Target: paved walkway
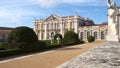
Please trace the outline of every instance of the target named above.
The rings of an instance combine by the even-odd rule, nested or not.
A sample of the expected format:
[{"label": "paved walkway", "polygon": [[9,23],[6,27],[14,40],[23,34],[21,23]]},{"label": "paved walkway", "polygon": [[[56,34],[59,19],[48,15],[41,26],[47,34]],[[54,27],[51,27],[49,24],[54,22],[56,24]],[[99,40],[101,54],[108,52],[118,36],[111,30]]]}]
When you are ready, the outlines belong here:
[{"label": "paved walkway", "polygon": [[19,57],[17,58],[4,61],[0,61],[0,68],[54,68],[59,65],[79,55],[84,53],[97,46],[104,43],[103,41],[95,41],[97,42],[83,44],[74,46],[67,47],[54,50],[46,52],[40,53],[38,53],[22,57]]}]

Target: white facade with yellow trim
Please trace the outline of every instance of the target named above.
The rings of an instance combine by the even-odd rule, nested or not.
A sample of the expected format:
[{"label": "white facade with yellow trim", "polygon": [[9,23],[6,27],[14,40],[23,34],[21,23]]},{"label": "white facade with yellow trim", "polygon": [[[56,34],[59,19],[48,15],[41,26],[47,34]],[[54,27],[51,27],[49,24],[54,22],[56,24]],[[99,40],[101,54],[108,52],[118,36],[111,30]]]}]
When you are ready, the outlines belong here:
[{"label": "white facade with yellow trim", "polygon": [[[93,21],[87,18],[83,18],[79,16],[76,14],[73,16],[60,16],[62,17],[57,16],[54,14],[45,19],[35,19],[34,22],[34,30],[36,33],[40,41],[41,40],[48,40],[52,38],[52,35],[53,37],[56,33],[60,33],[63,37],[65,35],[63,34],[67,31],[74,31],[74,32],[79,34],[79,38],[83,38],[85,41],[88,35],[86,32],[87,31],[94,31],[91,33],[94,37],[94,35],[96,36],[96,34],[93,33],[96,31],[98,36],[98,34],[101,34],[98,32],[102,32],[102,34],[103,38],[105,35],[105,31],[107,30],[107,25],[95,25]],[[95,39],[100,40],[103,39],[100,37],[101,35],[96,37],[98,37],[98,38]]]}]

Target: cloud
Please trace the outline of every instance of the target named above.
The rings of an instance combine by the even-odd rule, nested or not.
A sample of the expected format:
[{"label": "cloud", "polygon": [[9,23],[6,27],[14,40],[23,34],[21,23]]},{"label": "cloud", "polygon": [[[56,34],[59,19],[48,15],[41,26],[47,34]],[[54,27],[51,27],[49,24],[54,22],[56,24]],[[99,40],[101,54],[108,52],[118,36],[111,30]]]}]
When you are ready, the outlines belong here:
[{"label": "cloud", "polygon": [[11,18],[11,22],[15,24],[20,24],[21,22],[21,20],[20,20],[22,16],[22,13],[20,12],[19,11],[16,15]]},{"label": "cloud", "polygon": [[90,7],[90,5],[95,6],[104,6],[106,4],[102,4],[106,2],[103,0],[48,0],[50,1],[46,0],[37,0],[37,2],[41,7],[48,8],[58,6],[56,5],[69,4],[76,5],[85,6],[89,5]]},{"label": "cloud", "polygon": [[37,0],[39,5],[42,7],[48,7],[46,8],[55,6],[60,3],[60,1],[58,0],[48,0],[50,1],[46,0]]},{"label": "cloud", "polygon": [[104,2],[104,6],[105,4],[105,0],[14,0],[8,1],[10,0],[3,0],[5,1],[1,1],[0,4],[1,7],[12,7],[19,6],[32,5],[39,5],[40,7],[47,8],[55,7],[63,4],[68,4],[77,5],[84,6],[88,5],[97,6],[102,6]]}]

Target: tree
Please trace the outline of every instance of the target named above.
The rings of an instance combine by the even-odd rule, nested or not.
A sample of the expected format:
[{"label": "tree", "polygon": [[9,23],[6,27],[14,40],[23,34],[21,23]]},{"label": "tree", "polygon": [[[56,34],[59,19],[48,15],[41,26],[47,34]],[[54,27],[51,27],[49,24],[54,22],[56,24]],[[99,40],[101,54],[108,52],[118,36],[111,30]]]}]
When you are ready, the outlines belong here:
[{"label": "tree", "polygon": [[38,40],[37,36],[33,30],[33,29],[28,27],[22,26],[21,27],[17,27],[11,31],[10,35],[9,33],[8,42],[13,44],[11,45],[15,47],[13,48],[19,48],[26,49],[30,49],[31,51],[32,47],[34,50],[34,47],[38,46],[34,44],[37,44]]}]

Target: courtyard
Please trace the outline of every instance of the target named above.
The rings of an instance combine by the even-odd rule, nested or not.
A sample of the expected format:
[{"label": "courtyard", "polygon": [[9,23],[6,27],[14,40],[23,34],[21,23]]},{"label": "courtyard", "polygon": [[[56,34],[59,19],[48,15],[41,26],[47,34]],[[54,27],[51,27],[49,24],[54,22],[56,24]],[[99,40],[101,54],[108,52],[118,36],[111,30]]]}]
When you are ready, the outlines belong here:
[{"label": "courtyard", "polygon": [[25,56],[15,58],[11,59],[7,59],[7,60],[0,61],[0,67],[3,68],[54,68],[64,63],[65,62],[66,62],[82,54],[83,54],[92,49],[95,48],[95,47],[105,43],[105,41],[97,41],[95,42],[82,44],[73,46],[65,47],[49,51],[41,53],[37,53]]}]

